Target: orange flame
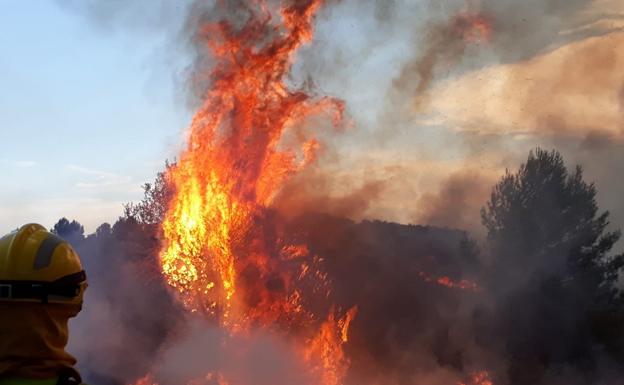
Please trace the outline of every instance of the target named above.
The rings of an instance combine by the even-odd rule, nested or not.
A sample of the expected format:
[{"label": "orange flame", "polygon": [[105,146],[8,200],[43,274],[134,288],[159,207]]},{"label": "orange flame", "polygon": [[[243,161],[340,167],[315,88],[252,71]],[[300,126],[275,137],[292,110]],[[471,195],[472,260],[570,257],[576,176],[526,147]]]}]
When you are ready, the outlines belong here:
[{"label": "orange flame", "polygon": [[330,314],[327,320],[321,326],[320,331],[309,344],[306,350],[306,356],[310,360],[314,357],[316,362],[320,362],[320,367],[322,384],[339,384],[341,380],[345,375],[349,365],[349,361],[341,346],[348,341],[348,332],[350,324],[357,314],[357,308],[355,307],[348,311],[346,315],[341,319],[337,319],[333,311]]},{"label": "orange flame", "polygon": [[435,278],[429,276],[423,272],[419,272],[418,274],[424,281],[429,283],[433,283],[453,289],[457,289],[469,291],[478,292],[482,290],[479,285],[475,282],[467,280],[463,280],[455,281],[450,278],[446,276],[442,276]]},{"label": "orange flame", "polygon": [[137,380],[134,384],[135,385],[158,385],[149,374]]},{"label": "orange flame", "polygon": [[[217,62],[211,74],[212,88],[205,94],[205,102],[194,118],[191,126],[188,147],[169,174],[177,192],[163,223],[165,246],[161,254],[163,272],[171,285],[179,290],[189,308],[215,313],[218,309],[223,323],[239,322],[241,314],[232,315],[232,309],[237,306],[237,268],[241,257],[255,258],[258,266],[268,268],[265,254],[260,245],[244,245],[237,256],[235,248],[244,240],[263,208],[268,207],[286,180],[313,160],[319,145],[315,138],[302,138],[298,146],[283,143],[284,137],[312,115],[332,113],[335,123],[340,123],[343,109],[342,102],[328,98],[313,100],[303,92],[289,90],[283,79],[290,70],[294,53],[312,37],[312,21],[321,1],[302,1],[281,10],[282,25],[275,25],[264,1],[258,2],[245,26],[238,31],[226,21],[202,26],[206,46]],[[276,39],[261,46],[263,38],[276,34]]]},{"label": "orange flame", "polygon": [[[228,381],[224,379],[223,375],[219,373],[208,373],[205,378],[206,382],[210,384],[219,385],[229,385]],[[198,383],[197,385],[203,385],[202,383]],[[191,383],[187,385],[196,385]]]},{"label": "orange flame", "polygon": [[[187,146],[176,165],[169,170],[169,179],[175,192],[162,225],[164,241],[160,255],[162,271],[168,282],[175,289],[186,308],[217,319],[221,326],[234,333],[246,332],[251,328],[284,326],[288,330],[309,330],[309,325],[317,325],[317,330],[301,354],[313,365],[320,365],[324,385],[340,384],[348,366],[342,347],[347,341],[349,325],[356,313],[354,308],[341,317],[333,309],[325,321],[305,308],[300,290],[296,286],[296,280],[313,276],[323,287],[327,278],[318,267],[322,260],[316,257],[311,263],[302,262],[310,253],[306,245],[287,244],[280,236],[273,240],[262,227],[275,196],[290,177],[313,162],[321,143],[301,127],[313,116],[330,117],[336,127],[342,122],[343,102],[330,98],[313,98],[302,91],[292,91],[283,80],[292,67],[294,55],[300,47],[312,39],[314,15],[322,5],[322,0],[308,0],[293,2],[281,9],[278,16],[272,14],[265,0],[255,0],[243,8],[249,15],[243,26],[235,26],[226,20],[202,25],[199,34],[202,46],[212,55],[214,66],[209,75],[211,85],[191,123]],[[288,268],[301,259],[298,269]]]}]

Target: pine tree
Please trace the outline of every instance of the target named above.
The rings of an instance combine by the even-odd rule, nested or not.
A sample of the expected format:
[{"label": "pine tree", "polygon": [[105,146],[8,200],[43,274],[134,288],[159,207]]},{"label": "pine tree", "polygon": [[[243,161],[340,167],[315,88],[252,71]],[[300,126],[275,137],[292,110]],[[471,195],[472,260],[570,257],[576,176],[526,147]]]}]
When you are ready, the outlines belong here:
[{"label": "pine tree", "polygon": [[588,376],[587,384],[596,369],[597,359],[593,352],[597,349],[604,350],[615,360],[624,358],[624,334],[621,328],[611,327],[623,313],[622,295],[615,285],[624,264],[624,255],[609,255],[620,236],[620,231],[608,231],[609,212],[600,212],[596,200],[596,187],[583,181],[583,170],[579,165],[570,173],[566,168],[562,156],[556,151],[546,151],[538,148],[530,153],[526,163],[514,175],[508,171],[494,188],[490,198],[482,212],[482,221],[488,232],[488,247],[494,261],[488,273],[488,289],[497,297],[492,327],[497,333],[508,338],[504,345],[510,358],[509,375],[511,384],[539,384],[547,374],[568,364]]}]

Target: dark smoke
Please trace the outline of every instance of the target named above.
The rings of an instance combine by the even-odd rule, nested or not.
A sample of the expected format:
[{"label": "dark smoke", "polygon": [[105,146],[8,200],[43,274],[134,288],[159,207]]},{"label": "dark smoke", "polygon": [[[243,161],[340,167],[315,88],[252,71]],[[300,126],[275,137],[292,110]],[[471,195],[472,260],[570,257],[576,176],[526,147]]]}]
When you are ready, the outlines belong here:
[{"label": "dark smoke", "polygon": [[[606,133],[599,131],[592,131],[582,138],[556,137],[546,139],[554,146],[561,149],[562,154],[572,163],[583,164],[586,172],[599,188],[598,193],[599,203],[610,210],[611,216],[612,228],[621,228],[624,221],[624,203],[622,187],[615,175],[624,175],[624,142],[621,138],[613,137],[613,133]],[[618,251],[624,251],[624,246],[621,239],[617,247]]]},{"label": "dark smoke", "polygon": [[308,215],[291,222],[292,228],[305,233],[312,252],[324,256],[333,282],[333,296],[339,304],[358,304],[359,313],[353,324],[348,352],[353,361],[348,380],[348,384],[400,384],[429,379],[426,383],[435,384],[444,379],[449,383],[457,382],[470,367],[463,360],[461,350],[472,350],[473,339],[464,328],[467,324],[461,320],[468,316],[466,304],[474,298],[474,294],[457,291],[426,282],[417,276],[422,270],[433,276],[451,276],[454,280],[475,278],[471,274],[479,263],[475,256],[464,243],[465,238],[461,232],[421,226],[405,226],[391,223],[375,222],[357,223],[327,216]]},{"label": "dark smoke", "polygon": [[283,216],[292,218],[307,212],[314,212],[323,213],[338,217],[360,220],[368,217],[371,203],[379,200],[383,193],[385,181],[376,179],[364,180],[362,184],[356,186],[351,179],[336,182],[335,176],[327,175],[317,168],[312,168],[293,178],[282,190],[276,199],[274,206]]},{"label": "dark smoke", "polygon": [[[412,378],[430,378],[432,385],[444,379],[455,382],[462,378],[472,364],[464,364],[459,350],[474,345],[464,323],[457,319],[467,317],[468,306],[461,305],[462,298],[474,298],[474,294],[460,292],[425,281],[418,274],[424,272],[433,277],[448,276],[455,280],[476,278],[479,260],[462,232],[418,226],[408,226],[379,222],[358,223],[325,215],[307,215],[290,219],[281,225],[310,247],[311,255],[323,255],[333,286],[331,302],[343,307],[358,303],[360,313],[353,327],[353,343],[348,352],[354,361],[349,383],[400,383]],[[296,383],[308,383],[288,354],[288,347],[274,337],[259,335],[248,341],[231,340],[225,334],[205,323],[183,319],[184,311],[176,306],[157,271],[157,243],[154,224],[142,222],[158,219],[168,196],[162,173],[154,185],[158,191],[146,188],[146,198],[141,204],[130,206],[124,216],[112,227],[103,224],[96,233],[85,238],[79,232],[80,226],[61,221],[55,230],[73,242],[85,261],[91,284],[84,312],[73,326],[72,350],[80,357],[80,367],[89,380],[107,384],[130,384],[150,371],[163,384],[181,383],[216,370],[235,379],[248,380],[253,375],[252,384],[272,383],[290,378]],[[260,358],[271,360],[262,365]],[[111,336],[102,342],[101,335]]]},{"label": "dark smoke", "polygon": [[477,214],[488,196],[493,181],[473,170],[465,170],[449,176],[436,193],[426,193],[418,202],[418,206],[425,210],[418,217],[418,223],[425,223],[436,226],[445,226],[469,230],[473,234],[481,234],[483,230]]},{"label": "dark smoke", "polygon": [[[423,112],[428,102],[430,89],[436,82],[462,75],[467,72],[494,65],[520,62],[551,51],[566,45],[593,37],[603,36],[623,29],[613,20],[624,21],[624,15],[616,13],[608,14],[608,6],[592,8],[592,0],[561,1],[557,0],[505,1],[484,0],[459,2],[451,1],[433,3],[423,9],[413,10],[405,3],[394,3],[394,10],[385,12],[388,24],[402,20],[393,15],[413,11],[412,20],[418,20],[416,12],[428,12],[428,23],[414,23],[411,30],[414,37],[413,49],[407,52],[408,60],[404,62],[389,91],[390,102],[382,120],[395,126],[404,119],[410,120],[416,113]],[[458,31],[458,21],[467,16],[481,17],[492,27],[492,35],[479,43],[468,41]],[[582,60],[591,60],[592,56],[580,55]],[[560,73],[567,73],[559,68]]]},{"label": "dark smoke", "polygon": [[[396,383],[421,376],[434,376],[431,370],[444,372],[444,379],[460,380],[464,368],[455,349],[472,343],[458,317],[467,317],[465,304],[460,306],[463,297],[474,298],[474,294],[466,294],[422,280],[417,274],[424,270],[433,277],[448,276],[455,280],[473,279],[479,263],[475,254],[465,243],[465,234],[459,231],[377,222],[358,223],[325,215],[310,215],[285,220],[283,226],[299,239],[308,244],[312,255],[322,255],[333,284],[331,302],[343,308],[357,302],[359,311],[352,333],[353,344],[348,350],[353,362],[349,383]],[[160,384],[178,384],[202,377],[211,372],[224,374],[232,381],[237,379],[247,384],[293,383],[316,384],[293,358],[290,346],[277,335],[252,333],[250,338],[237,339],[202,320],[186,316],[164,285],[156,266],[157,261],[153,228],[126,216],[111,228],[104,225],[96,233],[85,238],[69,235],[82,257],[89,276],[90,285],[83,312],[72,325],[72,342],[70,348],[79,358],[80,369],[88,381],[112,385],[133,383],[150,372]],[[449,336],[450,329],[462,332],[462,336]],[[454,341],[450,346],[437,343]]]},{"label": "dark smoke", "polygon": [[[607,222],[592,199],[594,187],[583,182],[580,171],[565,171],[556,152],[549,161],[541,151],[536,154],[552,163],[536,164],[533,154],[517,175],[528,175],[523,183],[515,183],[507,173],[497,191],[507,193],[511,187],[534,194],[515,196],[522,205],[509,201],[500,207],[501,213],[488,219],[488,242],[483,251],[462,231],[422,226],[409,226],[376,221],[356,222],[326,215],[312,214],[288,218],[267,214],[265,226],[289,229],[285,235],[309,245],[310,255],[321,255],[333,289],[327,302],[345,308],[357,303],[358,315],[352,325],[347,352],[352,364],[345,384],[388,385],[419,382],[429,384],[456,384],[478,371],[489,370],[496,385],[551,384],[615,384],[624,369],[618,363],[624,353],[624,336],[619,326],[624,319],[624,298],[615,296],[611,284],[624,264],[624,257],[607,257],[617,233],[601,233]],[[214,371],[256,384],[271,383],[287,377],[298,383],[308,383],[303,370],[296,370],[287,344],[277,336],[257,334],[248,341],[232,340],[205,322],[187,318],[170,295],[158,273],[156,224],[140,223],[134,217],[155,218],[159,216],[137,215],[143,211],[159,212],[167,193],[152,194],[149,189],[143,204],[130,207],[113,229],[103,225],[96,234],[83,239],[63,233],[57,229],[69,226],[66,221],[55,230],[73,241],[83,257],[92,282],[85,312],[73,326],[76,333],[73,348],[81,360],[81,367],[90,379],[109,384],[128,384],[150,371],[162,384],[177,383]],[[435,283],[438,276],[456,282],[467,280],[475,282],[479,290],[462,290]],[[504,236],[493,233],[492,220],[506,221]],[[88,332],[95,329],[112,336],[104,343]],[[459,197],[463,197],[462,186],[469,183],[459,175]],[[583,263],[584,253],[602,258]],[[449,182],[449,202],[456,197]],[[561,194],[560,185],[571,191],[571,195]],[[153,185],[166,189],[168,185],[157,182]],[[269,363],[259,365],[268,355]]]},{"label": "dark smoke", "polygon": [[[466,53],[478,53],[475,49],[490,43],[490,29],[495,21],[488,13],[470,13],[458,11],[457,15],[450,15],[447,20],[427,25],[424,30],[418,32],[419,49],[413,52],[414,57],[403,65],[398,76],[393,81],[393,86],[391,90],[390,99],[393,105],[399,105],[405,101],[407,95],[408,108],[420,111],[425,107],[430,89],[436,79],[443,78],[456,71]],[[477,22],[482,24],[487,31],[477,30],[478,26],[472,24]],[[396,114],[396,110],[392,108],[390,114]]]},{"label": "dark smoke", "polygon": [[[486,17],[492,24],[493,32],[491,41],[479,48],[485,53],[491,52],[495,55],[485,55],[479,59],[480,65],[518,62],[557,48],[563,45],[597,36],[601,36],[623,30],[614,23],[600,23],[606,20],[623,20],[624,16],[616,10],[609,12],[608,4],[603,8],[592,8],[592,0],[531,0],[527,1],[499,0],[488,0],[472,1],[468,0],[464,2],[452,1],[430,3],[426,9],[434,19],[434,24],[416,25],[415,35],[418,40],[424,42],[419,44],[425,50],[415,47],[415,51],[422,51],[415,59],[404,66],[404,69],[429,67],[424,63],[432,61],[432,57],[438,56],[442,53],[456,52],[457,39],[448,38],[449,30],[453,25],[454,17],[463,12]],[[394,2],[395,12],[385,11],[390,16],[408,10],[407,2]],[[437,59],[444,65],[444,57]],[[450,57],[457,60],[456,54]]]}]

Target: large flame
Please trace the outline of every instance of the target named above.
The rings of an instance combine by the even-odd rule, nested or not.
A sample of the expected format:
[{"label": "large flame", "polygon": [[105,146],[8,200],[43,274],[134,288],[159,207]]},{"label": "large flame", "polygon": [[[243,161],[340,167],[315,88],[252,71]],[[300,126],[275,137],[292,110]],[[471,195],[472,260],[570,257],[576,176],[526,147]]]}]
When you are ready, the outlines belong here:
[{"label": "large flame", "polygon": [[[175,166],[170,169],[168,178],[175,192],[162,226],[164,241],[161,257],[162,270],[169,284],[177,290],[183,303],[190,311],[202,313],[233,333],[244,333],[255,327],[281,329],[298,333],[303,358],[313,371],[317,369],[324,385],[340,384],[349,364],[343,352],[355,308],[345,313],[332,309],[329,314],[319,315],[308,309],[298,283],[310,277],[317,281],[313,286],[321,292],[327,278],[319,268],[322,258],[311,258],[305,245],[291,244],[276,230],[265,226],[270,216],[269,209],[276,195],[288,179],[315,159],[320,143],[306,126],[311,117],[329,117],[336,126],[342,121],[343,102],[330,98],[313,98],[305,92],[292,90],[285,82],[297,50],[313,38],[313,17],[322,4],[321,0],[296,1],[274,13],[265,1],[257,0],[239,8],[248,15],[242,26],[225,20],[202,25],[198,34],[201,44],[211,56],[214,64],[209,74],[210,85],[189,129],[188,146]],[[219,383],[228,382],[219,376]],[[299,333],[312,329],[313,333]]]}]

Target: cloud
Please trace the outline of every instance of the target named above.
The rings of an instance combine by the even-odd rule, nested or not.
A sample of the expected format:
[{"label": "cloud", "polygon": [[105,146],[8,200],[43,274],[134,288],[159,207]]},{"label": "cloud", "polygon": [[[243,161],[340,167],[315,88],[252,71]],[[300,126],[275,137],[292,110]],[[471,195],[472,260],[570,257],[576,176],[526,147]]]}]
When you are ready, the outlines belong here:
[{"label": "cloud", "polygon": [[76,187],[86,189],[98,189],[116,187],[120,187],[129,191],[138,191],[138,188],[133,181],[132,177],[89,168],[77,165],[67,165],[65,169],[79,174],[90,177],[90,179],[76,182]]},{"label": "cloud", "polygon": [[39,164],[35,161],[27,160],[13,160],[2,158],[1,160],[0,158],[0,163],[19,168],[29,168],[37,166]]},{"label": "cloud", "polygon": [[93,175],[99,178],[104,178],[117,177],[117,174],[112,173],[104,171],[93,169],[78,165],[67,165],[66,167],[68,170],[75,171],[80,173],[89,175]]}]

